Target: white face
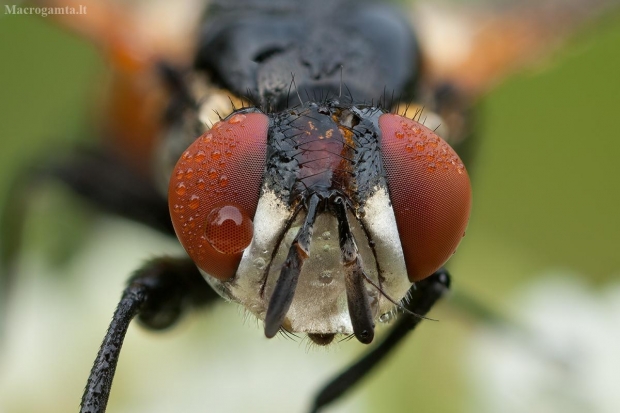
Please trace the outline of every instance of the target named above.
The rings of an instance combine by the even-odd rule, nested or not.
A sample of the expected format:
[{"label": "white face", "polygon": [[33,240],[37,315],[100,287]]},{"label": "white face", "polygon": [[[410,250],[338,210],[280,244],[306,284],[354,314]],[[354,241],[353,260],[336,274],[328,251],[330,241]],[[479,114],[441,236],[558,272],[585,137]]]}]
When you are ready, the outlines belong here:
[{"label": "white face", "polygon": [[[282,325],[285,330],[296,333],[331,334],[353,334],[353,329],[348,309],[344,276],[345,272],[338,235],[338,222],[335,216],[328,212],[322,212],[316,219],[308,258],[304,261],[293,300]],[[278,240],[293,212],[291,208],[282,203],[272,191],[265,187],[259,201],[254,220],[254,236],[250,245],[245,251],[235,276],[228,281],[221,281],[203,272],[211,286],[226,298],[239,303],[260,319],[264,320],[273,290],[290,247],[305,218],[304,211],[299,213],[278,246]],[[366,202],[364,216],[359,220],[349,211],[348,215],[351,231],[356,241],[364,271],[373,283],[381,288],[392,300],[400,301],[412,285],[408,278],[394,215],[386,188],[376,187],[374,193]],[[365,282],[374,321],[385,321],[389,319],[388,313],[394,308],[394,304],[384,296],[371,283]],[[374,242],[374,248],[382,276],[378,276],[377,261],[368,241],[369,235]],[[367,235],[359,221],[366,227]]]},{"label": "white face", "polygon": [[[239,303],[265,323],[265,335],[270,338],[281,328],[292,333],[307,333],[316,344],[327,344],[335,334],[354,334],[362,344],[372,342],[374,323],[388,320],[391,311],[406,295],[413,281],[424,279],[440,268],[454,252],[465,231],[471,203],[469,179],[456,153],[432,131],[415,121],[371,107],[342,107],[334,101],[323,106],[313,103],[269,116],[255,110],[240,111],[220,122],[193,143],[178,162],[169,185],[169,202],[177,235],[212,287],[227,299]],[[223,208],[235,209],[239,219],[220,217],[215,221],[209,217]]]}]

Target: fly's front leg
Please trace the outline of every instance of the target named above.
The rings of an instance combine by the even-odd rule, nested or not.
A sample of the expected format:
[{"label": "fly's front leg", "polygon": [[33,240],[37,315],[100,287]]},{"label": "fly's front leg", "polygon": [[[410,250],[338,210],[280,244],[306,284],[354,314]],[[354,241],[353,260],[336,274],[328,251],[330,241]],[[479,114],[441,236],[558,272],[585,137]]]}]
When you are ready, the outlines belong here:
[{"label": "fly's front leg", "polygon": [[[338,399],[355,385],[363,378],[391,352],[420,322],[423,318],[403,313],[386,337],[378,345],[356,362],[347,368],[328,383],[315,397],[311,412],[316,413],[320,411],[327,405]],[[409,291],[410,301],[404,306],[412,312],[420,316],[426,315],[437,301],[450,289],[450,275],[445,269],[440,269],[429,277],[415,284]]]},{"label": "fly's front leg", "polygon": [[56,178],[67,185],[74,192],[105,211],[146,225],[165,234],[174,235],[171,223],[166,199],[155,187],[152,182],[137,173],[114,155],[103,150],[88,150],[80,149],[72,153],[63,163],[53,163],[35,171],[35,179],[50,177]]},{"label": "fly's front leg", "polygon": [[104,413],[106,408],[116,367],[125,335],[132,319],[136,316],[141,323],[151,329],[163,329],[172,325],[188,309],[207,304],[215,300],[218,296],[206,282],[190,259],[166,258],[153,259],[131,277],[118,305],[91,370],[81,402],[80,413]]}]

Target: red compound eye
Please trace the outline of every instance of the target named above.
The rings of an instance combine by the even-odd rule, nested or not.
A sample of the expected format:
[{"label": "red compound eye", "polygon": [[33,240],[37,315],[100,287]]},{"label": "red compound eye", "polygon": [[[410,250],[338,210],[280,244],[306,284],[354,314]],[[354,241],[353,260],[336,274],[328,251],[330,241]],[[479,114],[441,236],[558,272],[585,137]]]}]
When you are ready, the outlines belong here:
[{"label": "red compound eye", "polygon": [[382,156],[390,193],[409,278],[412,282],[420,280],[430,275],[445,263],[455,251],[464,234],[469,217],[471,204],[471,190],[469,178],[465,167],[456,153],[446,142],[429,129],[417,122],[394,114],[383,114],[379,120],[382,137]]},{"label": "red compound eye", "polygon": [[238,113],[223,121],[217,123],[207,132],[200,137],[185,151],[175,167],[169,185],[169,206],[175,231],[181,243],[199,268],[212,276],[224,281],[232,277],[235,273],[244,250],[250,244],[253,234],[253,218],[256,211],[265,165],[268,124],[268,116],[258,113]]}]

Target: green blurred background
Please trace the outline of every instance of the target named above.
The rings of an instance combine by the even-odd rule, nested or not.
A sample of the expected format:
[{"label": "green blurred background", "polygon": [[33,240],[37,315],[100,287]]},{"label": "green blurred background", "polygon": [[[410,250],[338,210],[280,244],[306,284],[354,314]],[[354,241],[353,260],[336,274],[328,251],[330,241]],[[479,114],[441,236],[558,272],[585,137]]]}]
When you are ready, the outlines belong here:
[{"label": "green blurred background", "polygon": [[[467,234],[451,265],[455,280],[455,298],[464,293],[500,311],[512,311],[510,297],[546,272],[559,270],[575,274],[587,284],[602,290],[619,280],[620,267],[620,16],[609,16],[570,39],[569,44],[533,68],[513,76],[479,103],[476,123],[481,142],[473,176],[474,206]],[[178,253],[176,244],[138,226],[95,214],[89,207],[66,194],[62,188],[51,187],[36,196],[26,228],[24,257],[20,261],[20,273],[9,295],[7,320],[0,347],[0,412],[74,412],[96,350],[127,275],[145,259],[160,253]],[[222,305],[211,311],[196,315],[166,336],[131,328],[110,404],[111,412],[154,411],[239,411],[239,399],[245,399],[248,411],[288,411],[285,406],[304,406],[321,381],[364,350],[356,343],[341,343],[336,350],[321,351],[281,339],[270,342],[233,305]],[[96,96],[101,90],[106,67],[88,43],[57,28],[49,19],[0,15],[0,202],[4,202],[10,186],[22,167],[78,140],[95,139],[88,123],[97,116]],[[454,303],[443,303],[433,314],[441,323],[426,323],[388,362],[333,411],[438,412],[476,411],[466,366],[471,336],[481,322]],[[268,364],[252,367],[254,361]]]}]

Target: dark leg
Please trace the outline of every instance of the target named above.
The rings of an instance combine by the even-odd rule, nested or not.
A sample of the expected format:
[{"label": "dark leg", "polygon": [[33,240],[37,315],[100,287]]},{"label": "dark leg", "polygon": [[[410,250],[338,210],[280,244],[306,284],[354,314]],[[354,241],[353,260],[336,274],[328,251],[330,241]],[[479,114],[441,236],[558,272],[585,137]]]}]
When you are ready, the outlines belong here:
[{"label": "dark leg", "polygon": [[132,319],[137,315],[140,322],[149,328],[162,329],[170,326],[180,317],[184,310],[206,304],[215,300],[218,296],[208,285],[190,259],[157,258],[149,262],[131,277],[118,305],[91,370],[81,402],[80,413],[104,413],[106,408],[116,367],[125,335]]},{"label": "dark leg", "polygon": [[[394,349],[401,340],[419,324],[421,318],[402,313],[397,322],[384,340],[359,360],[333,379],[316,395],[311,412],[316,413],[320,411],[327,405],[342,396],[362,379]],[[438,299],[449,290],[450,276],[446,270],[441,269],[429,277],[418,283],[410,289],[411,298],[405,307],[415,313],[421,315],[427,314]]]},{"label": "dark leg", "polygon": [[57,178],[67,185],[76,193],[105,211],[146,225],[166,234],[175,235],[171,222],[166,198],[156,189],[151,181],[140,175],[114,156],[102,150],[88,150],[82,149],[76,151],[61,162],[45,166],[35,170],[35,180],[45,179],[51,176]]}]

